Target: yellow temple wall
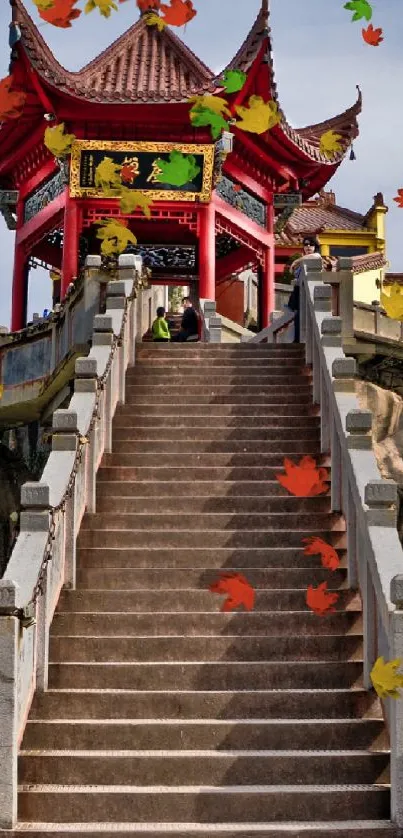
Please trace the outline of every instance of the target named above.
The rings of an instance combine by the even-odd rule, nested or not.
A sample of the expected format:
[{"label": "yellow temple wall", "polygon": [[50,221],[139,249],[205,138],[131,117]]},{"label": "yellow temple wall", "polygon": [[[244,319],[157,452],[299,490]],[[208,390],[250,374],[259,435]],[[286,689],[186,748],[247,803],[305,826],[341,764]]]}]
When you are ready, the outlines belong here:
[{"label": "yellow temple wall", "polygon": [[374,300],[380,302],[380,287],[377,287],[377,282],[381,283],[383,272],[381,268],[360,273],[354,276],[354,302],[362,302],[370,305]]}]

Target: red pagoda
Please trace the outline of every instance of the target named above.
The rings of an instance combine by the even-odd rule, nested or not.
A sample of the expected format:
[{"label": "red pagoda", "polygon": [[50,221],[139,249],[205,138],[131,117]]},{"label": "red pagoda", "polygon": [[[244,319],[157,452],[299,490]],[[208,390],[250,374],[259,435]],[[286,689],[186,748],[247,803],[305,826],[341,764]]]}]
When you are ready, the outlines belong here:
[{"label": "red pagoda", "polygon": [[[94,166],[106,154],[119,162],[129,162],[140,176],[135,188],[149,191],[153,202],[149,220],[139,208],[129,216],[129,227],[134,233],[146,264],[151,265],[155,283],[197,284],[199,298],[215,299],[216,283],[249,266],[258,269],[261,328],[267,325],[274,306],[274,221],[279,209],[308,199],[324,187],[336,171],[358,132],[357,117],[361,110],[361,93],[352,108],[325,122],[297,130],[290,127],[280,107],[273,70],[268,0],[262,0],[262,7],[244,43],[226,69],[240,69],[248,75],[242,90],[227,97],[233,114],[235,105],[247,105],[251,94],[276,102],[282,121],[263,134],[248,133],[234,126],[215,143],[208,128],[195,128],[189,119],[190,97],[203,94],[223,95],[222,73],[218,78],[168,27],[161,31],[145,21],[154,0],[148,0],[138,22],[79,72],[69,72],[58,63],[20,0],[10,0],[13,15],[10,27],[11,65],[15,85],[28,93],[21,118],[0,124],[0,210],[16,236],[12,300],[12,331],[25,327],[30,266],[37,264],[62,272],[59,295],[62,301],[69,285],[78,276],[86,254],[100,252],[94,224],[110,216],[123,219],[117,202],[94,187]],[[201,175],[190,189],[178,189],[156,182],[152,162],[157,154],[166,154],[174,148],[197,155]],[[56,160],[43,143],[46,126],[62,122],[77,137],[70,163]],[[320,152],[320,137],[330,129],[342,137],[341,148],[330,160]]]}]

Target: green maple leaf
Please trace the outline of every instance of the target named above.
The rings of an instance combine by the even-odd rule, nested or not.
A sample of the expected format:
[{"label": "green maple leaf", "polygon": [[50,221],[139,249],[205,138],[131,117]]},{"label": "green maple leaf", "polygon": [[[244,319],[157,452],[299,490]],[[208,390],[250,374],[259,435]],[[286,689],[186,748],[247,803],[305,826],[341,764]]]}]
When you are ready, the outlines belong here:
[{"label": "green maple leaf", "polygon": [[240,91],[243,87],[245,83],[247,78],[247,74],[240,70],[226,70],[223,76],[223,85],[225,89],[228,94],[234,93]]},{"label": "green maple leaf", "polygon": [[190,117],[192,124],[196,127],[210,126],[212,137],[215,141],[220,135],[223,129],[229,131],[229,124],[221,115],[207,108],[202,107],[198,107],[190,110]]},{"label": "green maple leaf", "polygon": [[351,0],[344,5],[345,10],[346,9],[354,12],[352,22],[360,20],[364,18],[367,21],[371,20],[373,11],[371,6],[368,0]]},{"label": "green maple leaf", "polygon": [[159,182],[172,185],[179,186],[179,187],[192,182],[199,173],[200,169],[196,162],[194,155],[185,155],[181,152],[174,149],[169,156],[169,161],[158,158],[155,162],[161,171],[156,177]]}]

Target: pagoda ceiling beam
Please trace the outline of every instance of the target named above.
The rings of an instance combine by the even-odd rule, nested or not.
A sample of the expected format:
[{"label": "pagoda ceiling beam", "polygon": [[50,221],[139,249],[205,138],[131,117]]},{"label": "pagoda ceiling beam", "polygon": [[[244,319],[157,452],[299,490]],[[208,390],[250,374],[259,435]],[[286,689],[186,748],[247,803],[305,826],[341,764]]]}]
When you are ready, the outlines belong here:
[{"label": "pagoda ceiling beam", "polygon": [[16,245],[20,245],[28,242],[28,240],[32,237],[43,227],[43,234],[46,235],[47,229],[46,229],[50,221],[65,208],[66,198],[66,191],[65,191],[46,206],[18,230],[16,236]]},{"label": "pagoda ceiling beam", "polygon": [[248,234],[252,238],[261,245],[272,246],[273,240],[273,236],[238,210],[232,207],[224,201],[214,192],[213,201],[217,212],[241,230]]},{"label": "pagoda ceiling beam", "polygon": [[25,142],[19,144],[17,150],[15,147],[13,152],[0,162],[0,177],[4,175],[9,169],[11,174],[19,162],[27,156],[27,155],[38,142],[43,139],[43,127],[40,127],[26,138]]},{"label": "pagoda ceiling beam", "polygon": [[53,174],[57,172],[58,167],[54,159],[54,157],[41,167],[40,171],[37,172],[22,185],[21,186],[19,192],[21,199],[25,199],[25,197],[44,181]]},{"label": "pagoda ceiling beam", "polygon": [[272,189],[264,187],[253,178],[248,175],[241,167],[241,161],[238,163],[234,161],[229,157],[225,162],[223,169],[224,173],[227,173],[236,179],[252,192],[266,202],[270,202],[272,199]]},{"label": "pagoda ceiling beam", "polygon": [[242,132],[234,127],[234,133],[240,144],[249,150],[257,161],[263,162],[274,175],[276,177],[280,176],[286,183],[294,184],[297,180],[295,173],[279,161],[269,155],[266,150],[264,150],[255,144],[249,137],[246,132]]},{"label": "pagoda ceiling beam", "polygon": [[243,245],[242,247],[217,260],[216,265],[216,280],[220,281],[234,273],[239,271],[250,263],[256,263],[256,254],[247,247]]}]

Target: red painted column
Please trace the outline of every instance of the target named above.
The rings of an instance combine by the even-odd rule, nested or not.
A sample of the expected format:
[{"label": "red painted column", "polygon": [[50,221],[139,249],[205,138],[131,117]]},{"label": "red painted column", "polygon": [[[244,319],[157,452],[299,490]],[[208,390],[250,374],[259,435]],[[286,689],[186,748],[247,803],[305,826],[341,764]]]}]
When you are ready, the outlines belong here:
[{"label": "red painted column", "polygon": [[214,204],[211,202],[207,205],[200,207],[199,212],[199,298],[206,299],[214,301],[216,297],[215,280],[216,261],[215,244],[215,211]]},{"label": "red painted column", "polygon": [[78,274],[78,259],[79,215],[77,203],[70,197],[68,186],[67,189],[64,219],[64,231],[63,250],[62,269],[61,292],[61,303],[65,297],[67,289],[69,285]]},{"label": "red painted column", "polygon": [[264,263],[262,267],[262,282],[261,303],[262,307],[261,316],[261,328],[264,329],[270,324],[270,314],[275,310],[275,291],[274,287],[275,277],[275,261],[274,238],[274,209],[272,200],[267,207],[267,229],[272,237],[272,241],[271,245],[264,248]]},{"label": "red painted column", "polygon": [[[17,331],[25,327],[26,311],[27,290],[26,286],[27,280],[27,258],[23,244],[16,243],[15,246],[13,272],[12,295],[11,331]],[[19,201],[17,205],[17,232],[23,225],[23,201]]]}]

